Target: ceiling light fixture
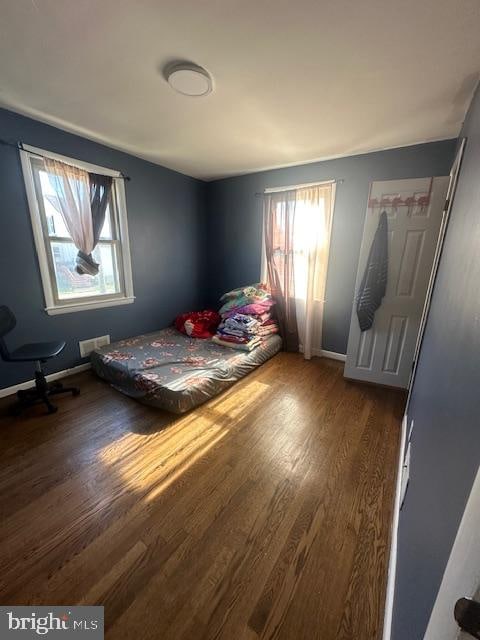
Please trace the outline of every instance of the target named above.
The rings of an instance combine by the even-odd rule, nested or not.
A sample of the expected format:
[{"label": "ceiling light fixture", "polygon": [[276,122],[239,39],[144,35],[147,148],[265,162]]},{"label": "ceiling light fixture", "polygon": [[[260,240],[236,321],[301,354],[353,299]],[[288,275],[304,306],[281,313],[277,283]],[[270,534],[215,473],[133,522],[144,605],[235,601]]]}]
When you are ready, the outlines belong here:
[{"label": "ceiling light fixture", "polygon": [[164,71],[164,77],[172,88],[180,94],[194,97],[207,96],[213,89],[213,85],[211,76],[205,69],[191,62],[175,62],[167,67]]}]

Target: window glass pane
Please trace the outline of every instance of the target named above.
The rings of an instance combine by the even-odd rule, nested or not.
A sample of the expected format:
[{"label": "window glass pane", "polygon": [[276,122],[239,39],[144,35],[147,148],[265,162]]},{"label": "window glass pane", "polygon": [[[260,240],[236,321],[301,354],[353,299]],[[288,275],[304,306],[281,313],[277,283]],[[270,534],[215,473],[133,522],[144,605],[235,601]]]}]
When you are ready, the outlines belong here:
[{"label": "window glass pane", "polygon": [[59,300],[67,300],[73,298],[78,298],[119,293],[120,289],[117,274],[117,263],[114,244],[100,244],[94,249],[93,256],[96,262],[100,263],[100,272],[95,276],[77,274],[75,270],[75,261],[77,250],[73,243],[65,242],[51,241],[51,247]]},{"label": "window glass pane", "polygon": [[119,278],[118,258],[115,245],[111,243],[105,243],[99,242],[92,253],[95,261],[100,264],[99,273],[96,277],[100,279],[102,285],[108,289],[107,293],[113,292],[114,293],[119,292],[121,289]]},{"label": "window glass pane", "polygon": [[42,191],[44,208],[47,221],[47,228],[50,236],[65,237],[71,237],[65,226],[60,210],[57,197],[54,189],[50,183],[47,172],[43,171],[39,171],[40,182]]},{"label": "window glass pane", "polygon": [[111,211],[110,204],[108,204],[106,210],[105,216],[105,220],[101,231],[100,238],[103,239],[112,239]]},{"label": "window glass pane", "polygon": [[[294,230],[295,264],[294,270],[295,292],[296,297],[306,301],[310,266],[310,256],[316,252],[317,257],[315,264],[318,269],[321,262],[321,254],[325,249],[328,240],[326,227],[324,223],[325,215],[325,200],[321,197],[318,202],[300,199],[296,201]],[[318,299],[316,287],[318,283],[314,273],[314,298]]]}]

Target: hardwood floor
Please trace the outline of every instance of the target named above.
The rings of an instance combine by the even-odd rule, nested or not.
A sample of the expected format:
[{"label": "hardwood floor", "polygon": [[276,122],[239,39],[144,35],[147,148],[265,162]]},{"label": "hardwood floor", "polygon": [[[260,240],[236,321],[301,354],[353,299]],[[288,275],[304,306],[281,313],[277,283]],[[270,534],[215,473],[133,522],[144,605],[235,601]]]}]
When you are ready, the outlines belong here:
[{"label": "hardwood floor", "polygon": [[2,417],[0,432],[0,604],[104,604],[107,639],[189,639],[376,640],[381,634],[395,474],[404,397],[402,393],[344,381],[341,363],[321,358],[307,362],[295,354],[280,354],[225,393],[184,417],[173,417],[125,398],[89,372],[70,378],[83,389],[81,397],[58,399],[59,413],[46,417],[40,408],[21,418]]}]

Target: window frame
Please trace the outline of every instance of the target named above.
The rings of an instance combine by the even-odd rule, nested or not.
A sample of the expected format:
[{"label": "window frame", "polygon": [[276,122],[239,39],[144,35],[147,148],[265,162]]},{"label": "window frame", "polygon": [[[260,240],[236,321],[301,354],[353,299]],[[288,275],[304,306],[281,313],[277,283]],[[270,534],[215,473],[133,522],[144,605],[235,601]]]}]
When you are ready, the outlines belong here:
[{"label": "window frame", "polygon": [[34,162],[42,161],[45,156],[70,164],[90,172],[121,178],[122,174],[118,171],[81,161],[24,144],[20,151],[20,155],[35,244],[45,299],[45,311],[50,315],[54,315],[133,303],[135,299],[133,288],[124,179],[114,179],[112,183],[111,220],[117,237],[107,242],[112,244],[116,243],[117,271],[118,282],[121,290],[117,293],[67,299],[60,299],[57,290],[57,283],[50,246],[52,239],[48,232],[46,217],[37,197],[35,178]]}]

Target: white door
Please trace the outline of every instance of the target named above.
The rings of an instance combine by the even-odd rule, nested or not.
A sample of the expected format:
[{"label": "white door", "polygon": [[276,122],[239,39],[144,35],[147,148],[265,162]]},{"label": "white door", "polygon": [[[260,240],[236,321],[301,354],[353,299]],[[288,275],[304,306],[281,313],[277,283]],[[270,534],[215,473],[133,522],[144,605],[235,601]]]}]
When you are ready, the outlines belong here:
[{"label": "white door", "polygon": [[472,640],[472,636],[465,632],[461,632],[453,616],[455,604],[459,599],[464,597],[478,599],[480,592],[480,528],[478,524],[480,520],[480,470],[479,470],[472,488],[449,559],[431,615],[424,640]]},{"label": "white door", "polygon": [[[352,312],[344,377],[400,388],[408,387],[418,333],[442,218],[449,177],[439,177],[375,182],[371,185],[356,282],[355,296]],[[388,226],[388,277],[385,297],[375,315],[374,323],[371,329],[361,332],[356,312],[356,299],[368,259],[370,249],[382,211],[387,212]]]}]

